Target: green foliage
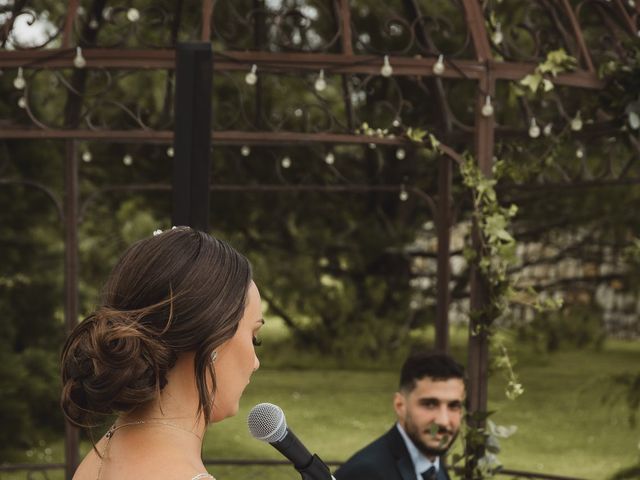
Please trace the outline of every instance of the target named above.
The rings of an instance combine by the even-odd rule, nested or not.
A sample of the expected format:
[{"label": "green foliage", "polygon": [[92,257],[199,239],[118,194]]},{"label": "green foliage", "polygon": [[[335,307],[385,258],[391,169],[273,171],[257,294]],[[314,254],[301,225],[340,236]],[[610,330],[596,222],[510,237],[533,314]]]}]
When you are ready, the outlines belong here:
[{"label": "green foliage", "polygon": [[591,348],[600,349],[606,337],[606,333],[602,321],[602,315],[598,308],[591,306],[567,306],[560,310],[543,312],[538,313],[532,322],[517,327],[518,337],[521,342],[533,344],[538,351],[555,352],[565,348]]},{"label": "green foliage", "polygon": [[548,77],[555,78],[558,74],[575,69],[577,62],[575,58],[567,54],[564,49],[558,49],[548,53],[545,61],[539,64],[535,69],[534,73],[528,74],[519,82],[523,87],[528,88],[529,93],[533,94],[537,93],[541,88],[544,93],[553,90],[554,86],[553,82]]}]

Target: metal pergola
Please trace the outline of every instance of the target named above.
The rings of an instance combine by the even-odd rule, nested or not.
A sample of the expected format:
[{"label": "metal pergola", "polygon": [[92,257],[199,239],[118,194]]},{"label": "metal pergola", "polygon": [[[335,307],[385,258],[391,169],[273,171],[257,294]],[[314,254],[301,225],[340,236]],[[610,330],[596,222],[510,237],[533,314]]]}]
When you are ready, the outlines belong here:
[{"label": "metal pergola", "polygon": [[[65,225],[65,315],[67,328],[72,328],[78,317],[78,224],[86,205],[79,201],[78,142],[88,141],[175,145],[174,185],[107,185],[100,191],[174,190],[174,222],[207,228],[209,191],[247,191],[400,192],[401,185],[208,185],[209,146],[343,145],[409,146],[407,137],[378,137],[359,132],[350,98],[350,76],[378,76],[386,62],[393,66],[393,77],[422,78],[436,95],[433,102],[440,114],[440,124],[432,126],[442,141],[438,169],[437,195],[433,196],[417,188],[408,187],[411,192],[425,201],[435,220],[437,231],[437,282],[436,347],[445,351],[449,349],[448,312],[450,301],[450,234],[452,223],[452,171],[460,156],[451,144],[469,143],[483,175],[491,176],[496,135],[523,135],[525,129],[496,124],[495,115],[481,112],[501,82],[518,81],[536,69],[543,51],[525,61],[497,41],[490,17],[493,1],[451,0],[447,3],[463,17],[472,58],[447,57],[444,70],[437,69],[442,57],[431,37],[421,1],[403,0],[389,7],[412,33],[414,43],[421,48],[421,55],[367,51],[354,20],[355,3],[347,0],[316,1],[335,19],[335,34],[329,48],[314,51],[290,50],[267,51],[258,41],[266,35],[268,7],[258,0],[254,0],[245,21],[251,26],[255,49],[220,48],[220,35],[215,26],[216,11],[230,7],[227,1],[202,0],[199,33],[190,35],[191,44],[179,46],[177,38],[183,2],[176,2],[171,44],[160,48],[102,47],[98,33],[117,17],[141,15],[134,7],[111,6],[107,0],[69,0],[59,25],[45,45],[29,48],[8,48],[16,19],[31,14],[29,2],[17,0],[4,7],[5,16],[0,22],[0,67],[5,75],[40,70],[69,72],[63,126],[47,127],[32,117],[28,104],[23,106],[33,121],[8,121],[0,128],[0,140],[60,140],[66,142],[65,193],[62,202],[44,185],[33,182],[30,186],[43,190],[56,202]],[[211,130],[211,77],[236,72],[249,72],[254,64],[260,73],[313,75],[322,70],[341,77],[346,116],[346,129],[322,132],[276,131],[264,128]],[[89,70],[110,71],[166,70],[176,72],[176,105],[173,129],[132,128],[126,129],[97,128],[83,121],[84,91]],[[586,17],[591,29],[594,15],[611,37],[616,58],[624,58],[623,39],[637,37],[640,27],[640,2],[592,0],[540,0],[529,2],[536,11],[547,12],[566,50],[578,60],[577,68],[551,79],[555,85],[596,91],[604,86],[581,19]],[[469,405],[472,412],[487,410],[488,339],[484,329],[469,337]],[[467,130],[456,128],[446,105],[444,86],[451,80],[472,81],[476,86],[473,126]],[[489,300],[484,280],[478,269],[471,269],[470,308],[483,313]],[[66,432],[66,477],[70,479],[78,462],[78,432],[68,426]],[[470,332],[490,321],[481,315],[471,319]],[[607,127],[606,123],[585,128],[584,136]],[[280,3],[281,12],[272,13],[279,19],[286,18],[285,6]],[[473,237],[474,246],[479,249],[479,232],[476,226]],[[0,185],[18,182],[11,178],[0,178]],[[194,100],[194,90],[204,95]],[[78,64],[79,52],[86,64]],[[255,86],[259,100],[260,81]],[[187,85],[195,76],[196,84]]]}]

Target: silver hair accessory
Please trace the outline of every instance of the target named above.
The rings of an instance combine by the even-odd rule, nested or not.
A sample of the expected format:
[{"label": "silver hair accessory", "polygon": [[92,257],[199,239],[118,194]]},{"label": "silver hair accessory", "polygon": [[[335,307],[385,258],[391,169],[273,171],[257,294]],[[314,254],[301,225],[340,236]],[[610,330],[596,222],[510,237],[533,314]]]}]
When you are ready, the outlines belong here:
[{"label": "silver hair accessory", "polygon": [[211,355],[211,362],[214,363],[217,357],[217,351],[213,351]]},{"label": "silver hair accessory", "polygon": [[153,231],[153,236],[157,236],[163,233],[164,232],[160,229],[158,229]]}]

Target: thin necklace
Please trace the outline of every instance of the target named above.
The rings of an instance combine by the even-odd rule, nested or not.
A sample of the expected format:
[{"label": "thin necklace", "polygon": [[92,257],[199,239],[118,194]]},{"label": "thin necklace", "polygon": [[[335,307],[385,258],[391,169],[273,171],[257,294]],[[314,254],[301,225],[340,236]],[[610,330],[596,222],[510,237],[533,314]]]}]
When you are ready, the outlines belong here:
[{"label": "thin necklace", "polygon": [[111,440],[116,431],[128,426],[143,425],[162,425],[189,433],[195,436],[202,443],[202,436],[199,435],[191,430],[186,429],[172,423],[161,420],[151,419],[153,420],[139,420],[125,423],[118,425],[115,424],[111,426],[105,435],[106,439],[106,443],[102,453],[102,457],[100,460],[97,476],[97,480],[100,480],[104,458],[107,454],[109,449]]}]

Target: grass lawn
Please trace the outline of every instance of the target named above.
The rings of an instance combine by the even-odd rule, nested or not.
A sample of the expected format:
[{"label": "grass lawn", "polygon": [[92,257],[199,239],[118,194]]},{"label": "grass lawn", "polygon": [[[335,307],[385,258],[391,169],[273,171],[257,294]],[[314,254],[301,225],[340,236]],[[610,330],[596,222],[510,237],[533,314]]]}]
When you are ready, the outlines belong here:
[{"label": "grass lawn", "polygon": [[[627,422],[628,412],[621,402],[611,405],[603,404],[602,400],[609,387],[607,379],[612,374],[627,371],[637,371],[640,366],[640,342],[609,341],[601,352],[587,350],[538,355],[529,351],[514,351],[518,362],[516,369],[526,393],[513,402],[504,397],[504,381],[498,372],[490,381],[490,409],[498,411],[493,419],[500,425],[518,425],[518,433],[502,442],[501,462],[508,468],[550,473],[593,479],[604,479],[620,468],[632,464],[640,455],[640,429],[631,429]],[[286,413],[288,423],[311,451],[319,454],[326,461],[341,461],[389,428],[394,420],[391,404],[392,393],[396,387],[398,365],[391,361],[383,367],[371,370],[269,368],[269,356],[265,351],[263,366],[247,389],[238,415],[210,428],[205,440],[204,457],[215,459],[282,459],[270,445],[251,439],[246,426],[246,416],[252,406],[264,401],[279,404]],[[214,466],[210,470],[219,480],[270,479],[286,480],[300,478],[292,468],[284,467],[247,468]],[[62,441],[46,446],[52,449],[52,461],[59,461],[62,457]],[[25,474],[0,474],[1,479],[11,480],[27,478]],[[35,456],[24,460],[37,461]],[[62,476],[49,475],[52,480]]]}]

